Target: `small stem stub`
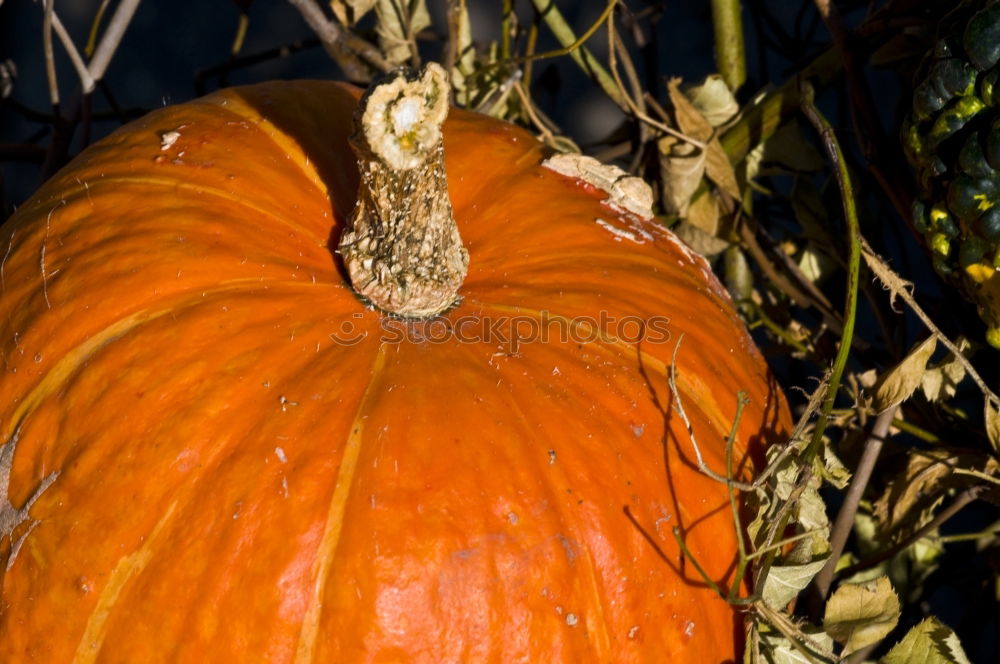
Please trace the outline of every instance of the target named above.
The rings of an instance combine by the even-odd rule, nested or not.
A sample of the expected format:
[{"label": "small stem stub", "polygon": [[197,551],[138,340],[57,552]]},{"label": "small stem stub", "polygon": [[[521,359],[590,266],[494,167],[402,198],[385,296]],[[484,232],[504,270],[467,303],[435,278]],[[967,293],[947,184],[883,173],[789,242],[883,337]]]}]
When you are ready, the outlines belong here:
[{"label": "small stem stub", "polygon": [[394,70],[372,87],[363,97],[355,113],[355,129],[350,141],[358,159],[360,178],[358,201],[349,224],[340,241],[339,249],[355,291],[382,310],[405,317],[431,317],[454,305],[467,272],[468,254],[461,242],[448,195],[441,128],[448,111],[449,87],[444,69],[432,62],[419,73],[406,69]]}]

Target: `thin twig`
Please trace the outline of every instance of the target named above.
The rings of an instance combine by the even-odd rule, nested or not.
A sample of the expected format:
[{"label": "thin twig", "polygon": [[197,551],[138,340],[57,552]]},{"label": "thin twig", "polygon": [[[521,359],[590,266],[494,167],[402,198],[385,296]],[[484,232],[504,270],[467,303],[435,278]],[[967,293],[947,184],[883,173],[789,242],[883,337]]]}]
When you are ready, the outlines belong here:
[{"label": "thin twig", "polygon": [[534,55],[532,59],[570,55],[580,68],[593,78],[607,95],[622,109],[628,111],[628,107],[609,73],[583,44],[604,21],[619,0],[609,0],[604,11],[591,28],[578,39],[552,0],[531,0],[538,13],[563,47],[561,50]]},{"label": "thin twig", "polygon": [[[709,467],[705,461],[702,454],[689,418],[685,411],[676,382],[677,372],[677,357],[681,343],[683,339],[683,334],[681,334],[673,350],[670,368],[668,374],[668,383],[677,412],[685,426],[693,446],[699,471],[718,482],[746,491],[752,490],[756,487],[750,483],[738,482],[731,478],[721,475]],[[738,413],[742,412],[742,407],[738,405]]]},{"label": "thin twig", "polygon": [[957,496],[953,502],[943,509],[932,519],[926,524],[912,533],[905,539],[887,549],[839,571],[838,575],[842,577],[848,577],[860,571],[867,569],[893,557],[918,541],[942,525],[966,506],[979,498],[982,493],[986,491],[986,485],[976,485],[966,489]]},{"label": "thin twig", "polygon": [[94,55],[89,64],[88,69],[91,76],[95,81],[103,78],[114,54],[117,50],[126,30],[132,19],[139,4],[140,0],[121,0],[117,6],[95,50]]},{"label": "thin twig", "polygon": [[84,94],[88,95],[95,89],[95,83],[89,72],[83,59],[73,42],[71,37],[56,13],[54,9],[54,0],[43,0],[48,12],[48,5],[52,5],[52,25],[69,58],[81,81],[81,87]]},{"label": "thin twig", "polygon": [[831,532],[830,539],[831,552],[826,564],[815,577],[813,582],[819,598],[824,599],[828,594],[833,578],[836,565],[845,547],[848,537],[851,532],[860,502],[871,477],[884,442],[898,407],[894,406],[879,414],[864,445],[864,449]]},{"label": "thin twig", "polygon": [[950,351],[955,358],[965,369],[987,400],[1000,407],[1000,398],[988,386],[965,355],[934,323],[917,303],[911,292],[912,284],[904,280],[889,267],[885,262],[870,246],[866,241],[862,238],[863,256],[868,266],[879,280],[890,292],[893,297],[899,296],[910,308],[939,341],[943,345]]},{"label": "thin twig", "polygon": [[60,100],[55,64],[52,41],[53,13],[53,1],[48,1],[43,6],[44,11],[43,20],[43,51],[45,60],[46,70],[50,101],[54,109],[58,108]]},{"label": "thin twig", "polygon": [[337,23],[327,18],[315,0],[288,0],[298,11],[323,44],[324,48],[348,77],[357,80],[365,78],[364,66],[359,58],[372,67],[381,72],[387,72],[394,67],[376,47],[360,37],[345,29]]},{"label": "thin twig", "polygon": [[707,145],[703,142],[688,136],[676,129],[653,119],[645,111],[645,103],[642,97],[638,103],[628,94],[617,70],[617,58],[616,51],[617,37],[613,22],[613,15],[608,15],[609,61],[610,70],[619,94],[626,105],[626,110],[641,121],[663,132],[689,143],[702,150],[706,149]]}]

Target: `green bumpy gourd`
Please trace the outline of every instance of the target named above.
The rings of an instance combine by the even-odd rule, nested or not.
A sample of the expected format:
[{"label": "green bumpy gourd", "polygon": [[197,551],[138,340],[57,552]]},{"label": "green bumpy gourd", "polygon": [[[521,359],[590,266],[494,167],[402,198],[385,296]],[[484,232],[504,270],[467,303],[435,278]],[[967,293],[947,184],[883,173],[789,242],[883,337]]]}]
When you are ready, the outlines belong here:
[{"label": "green bumpy gourd", "polygon": [[1000,0],[966,2],[949,17],[957,20],[923,61],[914,84],[912,109],[902,128],[902,143],[909,159],[917,171],[920,193],[912,208],[915,228],[924,235],[935,269],[975,303],[987,327],[986,340],[1000,349],[1000,86]]}]

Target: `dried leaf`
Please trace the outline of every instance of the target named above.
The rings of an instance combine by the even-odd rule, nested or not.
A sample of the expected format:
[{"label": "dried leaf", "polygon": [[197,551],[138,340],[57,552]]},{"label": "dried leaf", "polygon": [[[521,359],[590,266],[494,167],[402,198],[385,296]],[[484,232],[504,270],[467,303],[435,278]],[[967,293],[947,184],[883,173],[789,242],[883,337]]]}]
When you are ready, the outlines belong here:
[{"label": "dried leaf", "polygon": [[837,267],[837,263],[825,252],[818,249],[811,241],[803,250],[800,255],[798,261],[798,266],[804,277],[813,283],[817,284],[824,280]]},{"label": "dried leaf", "polygon": [[845,489],[852,475],[852,474],[832,450],[830,445],[823,445],[823,461],[821,465],[817,463],[820,476],[827,482],[838,489]]},{"label": "dried leaf", "polygon": [[691,143],[679,139],[673,136],[665,136],[657,142],[661,175],[662,202],[666,213],[686,217],[691,203],[691,198],[701,181],[705,171],[705,152]]},{"label": "dried leaf", "polygon": [[933,617],[929,617],[911,629],[901,641],[897,644],[880,660],[880,664],[970,664],[958,638],[952,630]]},{"label": "dried leaf", "polygon": [[376,30],[381,48],[387,60],[398,65],[406,63],[411,57],[416,34],[432,24],[426,5],[426,0],[376,0],[375,9],[377,21]]},{"label": "dried leaf", "polygon": [[463,2],[455,3],[454,13],[451,17],[450,28],[453,32],[452,38],[456,48],[455,59],[451,72],[452,82],[457,98],[467,106],[470,104],[472,96],[467,88],[468,77],[474,72],[476,63],[476,54],[471,34],[471,27],[467,3]]},{"label": "dried leaf", "polygon": [[750,299],[753,295],[753,274],[748,261],[741,247],[737,245],[732,245],[726,249],[723,257],[724,273],[724,284],[735,302]]},{"label": "dried leaf", "polygon": [[371,10],[375,6],[376,0],[330,0],[332,10],[340,23],[346,26],[352,26]]},{"label": "dried leaf", "polygon": [[769,606],[777,610],[782,610],[807,586],[826,563],[827,557],[822,558],[798,565],[775,565],[771,567],[765,580],[762,592],[762,599]]},{"label": "dried leaf", "polygon": [[[928,368],[921,380],[921,389],[927,399],[933,402],[954,397],[958,384],[966,377],[966,365],[951,352],[947,357],[938,364]],[[967,356],[972,347],[966,338],[960,338],[956,344],[962,354]]]},{"label": "dried leaf", "polygon": [[937,342],[936,337],[930,336],[911,351],[908,356],[882,376],[875,388],[873,407],[878,412],[882,412],[907,400],[920,385],[929,360],[935,349]]},{"label": "dried leaf", "polygon": [[795,519],[797,527],[804,532],[813,531],[815,535],[802,542],[807,545],[810,558],[820,555],[828,554],[830,550],[830,545],[828,540],[830,524],[827,516],[825,504],[818,490],[819,478],[814,478],[817,480],[814,486],[807,487],[800,496],[795,508]]},{"label": "dried leaf", "polygon": [[829,635],[844,645],[842,656],[878,642],[892,631],[900,617],[900,604],[888,578],[883,576],[873,581],[861,584],[841,584],[829,599],[826,606],[824,618],[824,628]]},{"label": "dried leaf", "polygon": [[[792,644],[790,640],[779,633],[761,634],[761,644],[765,661],[769,664],[814,664],[825,659],[808,658]],[[802,630],[819,648],[812,652],[817,657],[822,657],[824,652],[832,652],[833,646],[833,641],[828,635],[821,631],[815,632]]]},{"label": "dried leaf", "polygon": [[987,399],[984,406],[984,413],[985,427],[988,438],[992,446],[994,453],[1000,454],[1000,411]]},{"label": "dried leaf", "polygon": [[684,88],[684,93],[695,107],[712,127],[719,127],[725,124],[739,112],[739,106],[732,92],[719,74],[708,75],[701,84]]},{"label": "dried leaf", "polygon": [[[678,237],[686,243],[693,250],[704,257],[713,258],[730,246],[730,242],[718,238],[706,232],[690,221],[681,221],[672,229]],[[691,213],[698,212],[698,206],[692,206]],[[714,204],[714,200],[710,201]],[[693,214],[690,216],[698,216]]]},{"label": "dried leaf", "polygon": [[918,528],[921,514],[932,508],[943,496],[949,485],[954,469],[975,467],[982,460],[975,455],[946,449],[935,449],[911,454],[908,459],[907,467],[889,483],[886,489],[873,505],[874,516],[880,523],[882,533],[897,531],[906,523]]},{"label": "dried leaf", "polygon": [[683,93],[680,89],[680,79],[675,78],[668,81],[668,92],[677,125],[682,133],[706,145],[704,152],[705,174],[720,190],[737,200],[741,199],[740,189],[731,163],[716,135],[715,129]]}]

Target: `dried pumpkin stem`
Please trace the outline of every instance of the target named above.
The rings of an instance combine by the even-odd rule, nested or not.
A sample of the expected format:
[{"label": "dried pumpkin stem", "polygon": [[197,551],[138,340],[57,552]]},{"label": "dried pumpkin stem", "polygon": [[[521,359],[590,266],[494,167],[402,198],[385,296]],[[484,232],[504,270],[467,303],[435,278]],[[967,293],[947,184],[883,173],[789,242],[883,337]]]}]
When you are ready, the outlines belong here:
[{"label": "dried pumpkin stem", "polygon": [[395,70],[367,91],[355,113],[355,131],[350,141],[357,156],[361,182],[356,206],[348,229],[342,236],[339,248],[355,291],[382,310],[405,317],[431,317],[455,304],[468,267],[468,254],[461,241],[448,196],[441,128],[448,111],[449,89],[445,70],[432,62],[418,74],[408,69]]}]

